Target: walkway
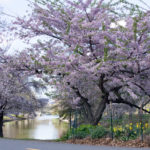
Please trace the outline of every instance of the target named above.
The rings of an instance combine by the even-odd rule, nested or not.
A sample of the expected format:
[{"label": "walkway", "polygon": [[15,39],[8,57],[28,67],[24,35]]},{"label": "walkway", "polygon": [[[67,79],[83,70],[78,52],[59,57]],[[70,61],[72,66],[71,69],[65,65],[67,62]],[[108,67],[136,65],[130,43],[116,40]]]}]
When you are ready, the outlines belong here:
[{"label": "walkway", "polygon": [[[35,141],[17,140],[1,139],[0,140],[0,150],[138,150],[138,148],[122,148],[114,147],[100,146],[96,146],[80,145],[67,144],[61,143],[49,142],[39,141]],[[139,150],[150,150],[150,148],[142,148]]]}]

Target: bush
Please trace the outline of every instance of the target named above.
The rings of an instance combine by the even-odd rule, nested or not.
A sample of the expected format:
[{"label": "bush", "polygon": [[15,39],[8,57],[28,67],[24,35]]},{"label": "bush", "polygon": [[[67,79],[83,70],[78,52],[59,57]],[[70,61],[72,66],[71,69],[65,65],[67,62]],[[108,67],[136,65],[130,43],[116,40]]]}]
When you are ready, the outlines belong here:
[{"label": "bush", "polygon": [[118,126],[114,128],[114,137],[121,140],[125,141],[129,140],[133,140],[137,138],[139,133],[139,129],[135,127],[137,126],[133,125],[132,124],[131,122],[130,125],[128,125],[124,127],[120,127]]},{"label": "bush", "polygon": [[83,131],[76,131],[74,137],[74,138],[78,139],[82,139],[88,136],[89,134],[87,132]]},{"label": "bush", "polygon": [[81,125],[77,128],[77,131],[83,131],[87,133],[88,134],[90,134],[91,130],[92,130],[96,127],[95,126],[89,125],[83,125],[85,124]]},{"label": "bush", "polygon": [[97,126],[96,128],[92,130],[91,135],[91,137],[92,139],[101,138],[107,135],[108,131],[103,127],[101,126]]},{"label": "bush", "polygon": [[68,130],[59,140],[59,141],[63,141],[67,140],[71,138],[71,134],[72,135],[70,130]]},{"label": "bush", "polygon": [[130,131],[128,136],[129,138],[129,140],[133,140],[137,139],[138,135],[136,131],[132,130],[134,131]]},{"label": "bush", "polygon": [[125,135],[125,132],[121,130],[116,130],[118,131],[114,132],[114,137],[118,139],[119,138]]},{"label": "bush", "polygon": [[82,139],[90,135],[92,129],[93,130],[95,127],[91,125],[80,125],[75,131],[75,136],[74,137],[78,139]]},{"label": "bush", "polygon": [[90,135],[91,131],[92,130],[96,127],[95,126],[89,125],[80,125],[77,129],[73,129],[70,131],[69,129],[68,132],[63,135],[60,139],[62,141],[64,141],[74,137],[74,138],[78,139],[82,139]]}]

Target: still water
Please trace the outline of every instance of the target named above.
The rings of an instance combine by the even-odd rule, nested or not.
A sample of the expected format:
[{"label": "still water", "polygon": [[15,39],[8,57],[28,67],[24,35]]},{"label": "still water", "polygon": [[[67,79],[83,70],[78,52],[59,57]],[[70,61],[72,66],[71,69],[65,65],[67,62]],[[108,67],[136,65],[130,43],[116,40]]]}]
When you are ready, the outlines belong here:
[{"label": "still water", "polygon": [[45,115],[43,116],[38,117],[34,119],[33,119],[18,121],[6,122],[4,125],[3,129],[4,137],[10,138],[23,139],[35,139],[48,140],[57,139],[61,137],[67,130],[68,128],[68,124],[61,121],[61,123],[59,120],[57,116]]}]

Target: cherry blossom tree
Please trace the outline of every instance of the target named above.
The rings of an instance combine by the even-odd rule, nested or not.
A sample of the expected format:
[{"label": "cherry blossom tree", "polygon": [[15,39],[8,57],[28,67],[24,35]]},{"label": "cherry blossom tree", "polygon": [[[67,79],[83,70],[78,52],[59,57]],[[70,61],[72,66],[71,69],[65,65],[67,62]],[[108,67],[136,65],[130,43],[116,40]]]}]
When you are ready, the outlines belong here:
[{"label": "cherry blossom tree", "polygon": [[[3,125],[3,121],[4,115],[15,114],[17,114],[16,115],[20,113],[24,114],[35,115],[35,111],[45,106],[47,102],[42,102],[36,98],[32,91],[31,91],[30,87],[33,86],[33,82],[28,82],[28,77],[38,72],[37,64],[35,68],[32,63],[31,58],[27,59],[28,55],[26,54],[23,58],[23,53],[21,53],[15,56],[9,55],[7,53],[10,47],[7,41],[6,40],[6,33],[10,32],[10,29],[8,32],[8,25],[1,17],[0,19],[0,76],[0,126],[0,137],[3,137],[3,131],[2,129]],[[28,63],[24,63],[27,61],[28,60]],[[30,69],[29,71],[29,67],[30,65]],[[7,43],[6,45],[4,44]]]},{"label": "cherry blossom tree", "polygon": [[[20,64],[19,59],[18,57],[9,56],[5,56],[5,55],[1,58],[3,58],[3,61],[1,61],[0,66],[0,75],[1,73],[0,82],[0,137],[3,137],[3,132],[2,128],[3,124],[3,119],[4,115],[14,114],[17,115],[20,113],[24,114],[28,114],[32,116],[35,116],[35,111],[37,111],[42,108],[46,106],[48,101],[41,101],[41,99],[38,99],[35,95],[31,89],[31,87],[42,88],[46,88],[39,83],[28,79],[31,75],[31,70],[29,74],[27,70],[22,70],[23,66],[24,65]],[[18,64],[16,61],[16,58],[18,60]]]},{"label": "cherry blossom tree", "polygon": [[[28,55],[27,54],[25,56],[23,52],[15,55],[15,56],[7,54],[8,48],[8,46],[4,47],[3,44],[0,50],[0,75],[1,73],[0,80],[0,137],[3,137],[3,131],[2,129],[4,120],[4,115],[14,114],[17,115],[20,113],[24,114],[28,114],[33,116],[35,115],[35,111],[40,109],[41,108],[45,107],[46,104],[47,106],[47,102],[45,101],[42,102],[39,98],[38,100],[32,91],[31,92],[31,87],[41,88],[42,87],[43,88],[44,86],[41,86],[41,84],[35,81],[29,81],[29,79],[27,79],[38,72],[37,64],[35,67],[32,63],[31,58],[32,57],[28,57],[31,59],[27,59]],[[5,32],[2,28],[1,32],[2,31],[0,35],[1,35]],[[5,41],[2,39],[1,42]],[[6,37],[4,36],[1,37],[4,38]],[[7,26],[3,26],[4,28]]]},{"label": "cherry blossom tree", "polygon": [[[149,52],[150,42],[149,44],[150,32],[149,20],[150,15],[149,11],[142,10],[137,6],[130,5],[132,7],[131,11],[125,7],[120,6],[120,10],[130,11],[125,15],[120,15],[116,8],[115,2],[111,1],[107,3],[103,0],[85,0],[87,1],[79,0],[74,2],[67,0],[65,2],[48,0],[50,1],[39,1],[43,4],[35,3],[33,5],[34,9],[32,14],[26,19],[19,18],[15,23],[23,28],[18,32],[21,38],[27,38],[29,39],[37,36],[42,38],[45,37],[45,42],[39,40],[30,50],[31,54],[37,53],[34,58],[47,74],[51,75],[50,84],[54,83],[61,97],[66,99],[66,103],[70,104],[74,109],[81,108],[84,114],[86,120],[90,123],[95,125],[99,122],[106,107],[111,102],[117,104],[125,104],[142,110],[148,112],[148,111],[144,109],[144,106],[149,103],[150,89],[149,87],[150,83],[149,77],[150,69],[150,56]],[[125,22],[124,26],[118,23],[123,20]],[[121,1],[128,6],[129,2]]]}]

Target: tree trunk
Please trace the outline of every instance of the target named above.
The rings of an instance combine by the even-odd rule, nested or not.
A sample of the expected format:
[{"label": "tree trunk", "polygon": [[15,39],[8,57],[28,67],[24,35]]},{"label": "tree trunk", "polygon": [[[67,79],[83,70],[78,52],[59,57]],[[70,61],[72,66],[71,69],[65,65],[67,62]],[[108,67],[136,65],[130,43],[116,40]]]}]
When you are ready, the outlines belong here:
[{"label": "tree trunk", "polygon": [[100,120],[102,117],[104,111],[106,107],[107,101],[104,99],[102,99],[101,102],[100,101],[98,108],[97,106],[97,110],[94,116],[94,120],[93,125],[97,125]]},{"label": "tree trunk", "polygon": [[1,112],[0,115],[0,137],[3,137],[3,112]]},{"label": "tree trunk", "polygon": [[85,122],[90,124],[93,125],[97,125],[101,118],[106,107],[107,102],[106,101],[104,98],[99,104],[97,108],[97,112],[96,110],[95,115],[93,112],[89,104],[88,106],[88,103],[84,103],[82,110],[84,116]]},{"label": "tree trunk", "polygon": [[[75,90],[76,95],[81,98],[81,103],[82,101],[81,105],[83,106],[83,110],[85,117],[86,115],[85,119],[89,119],[85,121],[88,122],[88,123],[93,125],[97,125],[102,116],[104,111],[106,107],[106,104],[108,100],[108,96],[104,89],[102,79],[103,81],[104,76],[101,77],[100,88],[103,93],[105,93],[105,96],[102,96],[102,100],[100,102],[98,106],[95,114],[94,114],[90,104],[88,101],[88,98],[87,98],[83,96],[82,95],[79,90],[79,89],[73,86],[71,87],[74,91]],[[70,83],[69,84],[70,86]]]},{"label": "tree trunk", "polygon": [[86,113],[87,117],[85,118],[89,120],[86,121],[91,124],[92,124],[93,120],[94,122],[94,117],[92,112],[91,107],[88,103],[84,103],[84,109]]}]

